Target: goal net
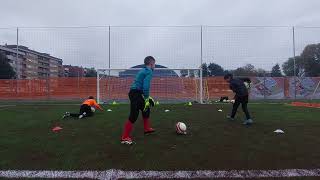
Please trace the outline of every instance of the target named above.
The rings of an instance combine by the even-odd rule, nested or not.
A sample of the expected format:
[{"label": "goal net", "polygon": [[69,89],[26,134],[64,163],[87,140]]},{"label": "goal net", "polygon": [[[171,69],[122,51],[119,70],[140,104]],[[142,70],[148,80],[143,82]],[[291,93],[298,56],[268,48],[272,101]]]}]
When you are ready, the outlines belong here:
[{"label": "goal net", "polygon": [[[202,102],[202,79],[200,69],[178,69],[156,68],[153,73],[153,78],[151,84],[150,95],[157,101],[167,103],[190,102],[190,101],[197,102]],[[129,69],[99,69],[97,72],[97,99],[99,103],[109,103],[114,101],[119,102],[128,102],[128,93],[136,75],[142,68],[133,68]]]}]

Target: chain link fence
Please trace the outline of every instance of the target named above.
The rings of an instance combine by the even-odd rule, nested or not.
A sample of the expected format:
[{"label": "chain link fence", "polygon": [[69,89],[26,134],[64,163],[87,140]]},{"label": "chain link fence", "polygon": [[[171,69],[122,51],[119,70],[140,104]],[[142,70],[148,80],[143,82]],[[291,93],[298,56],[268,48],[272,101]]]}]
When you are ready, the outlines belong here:
[{"label": "chain link fence", "polygon": [[[197,90],[187,92],[197,92],[197,100],[214,100],[222,96],[233,96],[222,76],[227,73],[231,73],[238,77],[250,77],[253,83],[250,94],[252,99],[320,99],[320,27],[264,27],[244,26],[238,27],[212,26],[102,26],[100,27],[34,27],[0,28],[0,52],[12,68],[13,74],[0,67],[0,99],[25,99],[78,100],[97,93],[97,69],[113,69],[114,73],[118,69],[125,71],[131,68],[141,67],[144,57],[150,55],[154,56],[161,68],[174,69],[180,69],[176,73],[178,81],[182,82],[188,77],[202,84],[196,86]],[[202,74],[197,76],[187,75],[180,72],[201,68]],[[118,75],[106,74],[110,77],[114,77],[112,83],[123,82],[123,78],[119,72]],[[109,94],[109,100],[117,100],[116,96],[107,90],[99,93],[104,97]],[[190,89],[191,85],[189,87],[179,86],[180,90],[172,89],[178,96],[178,91],[185,92],[180,88]],[[155,89],[162,97],[164,93]],[[127,95],[122,93],[119,97],[123,98]],[[104,89],[110,89],[106,83]],[[125,89],[120,91],[126,93]]]}]

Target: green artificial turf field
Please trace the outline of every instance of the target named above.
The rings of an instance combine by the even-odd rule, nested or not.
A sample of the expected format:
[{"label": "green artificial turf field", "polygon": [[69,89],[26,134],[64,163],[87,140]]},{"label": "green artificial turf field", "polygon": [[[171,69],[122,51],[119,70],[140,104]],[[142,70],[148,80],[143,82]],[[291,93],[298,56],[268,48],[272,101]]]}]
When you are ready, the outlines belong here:
[{"label": "green artificial turf field", "polygon": [[[230,122],[225,118],[231,109],[231,104],[193,105],[193,106],[161,104],[153,109],[152,115],[152,123],[157,132],[146,137],[143,133],[143,124],[140,117],[135,124],[133,136],[136,144],[129,146],[120,144],[120,139],[123,123],[127,118],[129,111],[129,105],[104,105],[105,110],[112,108],[112,112],[96,112],[94,117],[79,119],[70,118],[61,120],[62,115],[65,111],[78,112],[78,105],[38,105],[34,104],[11,106],[0,106],[1,117],[0,124],[0,151],[1,157],[0,170],[101,170],[112,169],[135,170],[256,170],[298,169],[311,169],[320,168],[320,125],[319,120],[320,110],[312,108],[294,107],[284,104],[263,104],[248,104],[253,117],[254,125],[247,127],[242,125],[243,115],[240,107],[235,122]],[[188,135],[175,135],[175,123],[179,121],[185,122],[188,128]],[[55,133],[50,130],[57,124],[63,128],[60,132]],[[278,129],[284,130],[285,134],[277,134],[272,131]],[[165,109],[171,110],[166,114]],[[224,112],[217,112],[220,108]]]}]

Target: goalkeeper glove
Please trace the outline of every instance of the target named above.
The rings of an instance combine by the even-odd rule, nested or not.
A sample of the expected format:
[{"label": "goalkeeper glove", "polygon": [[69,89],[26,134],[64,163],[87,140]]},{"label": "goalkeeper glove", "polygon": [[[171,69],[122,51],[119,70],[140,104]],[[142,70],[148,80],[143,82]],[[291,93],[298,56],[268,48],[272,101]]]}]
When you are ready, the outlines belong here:
[{"label": "goalkeeper glove", "polygon": [[152,97],[149,96],[146,100],[145,98],[145,104],[144,111],[147,111],[150,107],[154,107],[155,105],[155,103]]}]

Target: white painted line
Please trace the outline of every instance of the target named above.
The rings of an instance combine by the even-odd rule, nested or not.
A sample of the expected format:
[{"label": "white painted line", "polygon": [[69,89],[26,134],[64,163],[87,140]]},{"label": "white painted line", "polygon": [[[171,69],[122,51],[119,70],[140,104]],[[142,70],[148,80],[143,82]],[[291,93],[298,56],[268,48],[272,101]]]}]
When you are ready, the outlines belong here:
[{"label": "white painted line", "polygon": [[320,169],[295,169],[273,170],[241,170],[219,171],[204,170],[198,171],[126,171],[111,169],[112,170],[100,171],[42,171],[14,170],[0,171],[0,177],[9,178],[77,178],[82,179],[80,178],[102,179],[116,179],[120,178],[131,179],[143,178],[162,179],[181,178],[185,179],[192,178],[244,178],[242,179],[251,178],[257,178],[268,177],[272,178],[279,177],[320,177]]}]

